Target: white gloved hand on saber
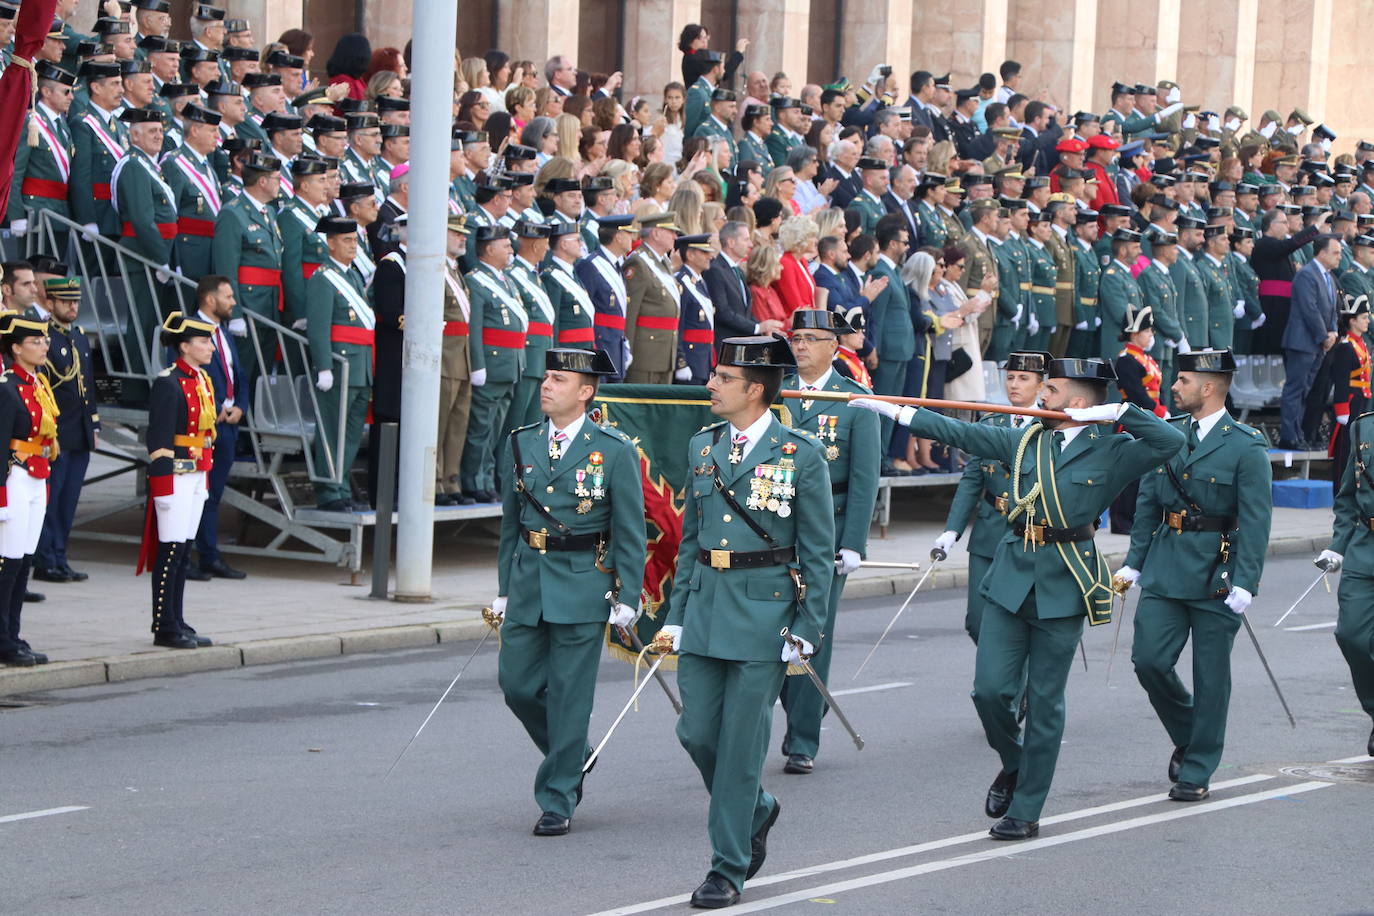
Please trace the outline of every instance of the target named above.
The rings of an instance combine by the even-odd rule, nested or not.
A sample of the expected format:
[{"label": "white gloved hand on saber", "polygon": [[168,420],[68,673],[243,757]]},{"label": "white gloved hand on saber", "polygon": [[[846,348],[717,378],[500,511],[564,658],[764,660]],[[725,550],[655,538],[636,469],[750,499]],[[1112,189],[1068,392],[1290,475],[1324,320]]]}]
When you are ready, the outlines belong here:
[{"label": "white gloved hand on saber", "polygon": [[859,569],[862,561],[860,555],[854,550],[847,548],[841,548],[835,561],[835,570],[837,575],[849,575]]},{"label": "white gloved hand on saber", "polygon": [[814,653],[814,648],[806,639],[792,635],[790,638],[784,638],[784,643],[781,655],[781,661],[790,665],[799,665],[803,661],[809,659]]},{"label": "white gloved hand on saber", "polygon": [[611,626],[623,628],[631,626],[637,619],[639,615],[637,610],[634,608],[622,603],[617,603],[611,610],[609,616],[609,622]]}]

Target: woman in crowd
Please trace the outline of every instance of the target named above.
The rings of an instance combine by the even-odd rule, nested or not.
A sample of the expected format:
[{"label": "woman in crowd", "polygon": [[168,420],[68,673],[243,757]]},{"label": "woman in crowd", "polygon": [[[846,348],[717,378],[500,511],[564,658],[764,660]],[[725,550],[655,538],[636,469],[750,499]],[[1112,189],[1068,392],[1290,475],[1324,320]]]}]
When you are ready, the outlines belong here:
[{"label": "woman in crowd", "polygon": [[312,61],[315,55],[313,35],[305,30],[292,28],[287,30],[278,38],[278,42],[286,48],[290,54],[300,57],[304,60],[304,71],[309,72]]},{"label": "woman in crowd", "polygon": [[579,146],[581,139],[582,128],[579,119],[569,114],[561,114],[555,120],[558,138],[557,156],[577,162],[579,159]]},{"label": "woman in crowd", "polygon": [[359,100],[366,100],[366,84],[363,78],[367,72],[370,62],[372,49],[369,41],[365,35],[354,33],[343,36],[336,45],[326,65],[329,85],[342,83],[348,86],[348,98]]},{"label": "woman in crowd", "polygon": [[[940,284],[940,295],[954,302],[965,318],[963,326],[954,330],[951,342],[951,363],[968,363],[969,369],[946,379],[945,396],[952,400],[983,401],[987,396],[981,365],[981,351],[976,318],[992,304],[991,294],[997,290],[997,279],[990,273],[984,277],[979,291],[971,299],[965,294],[962,283],[966,266],[964,251],[957,246],[951,245],[943,248],[944,277]],[[954,354],[961,350],[966,358],[958,358]]]},{"label": "woman in crowd", "polygon": [[521,145],[528,146],[536,150],[536,162],[541,167],[558,154],[558,136],[556,122],[552,119],[543,116],[531,119],[521,131],[520,140]]},{"label": "woman in crowd", "polygon": [[818,185],[816,181],[820,168],[820,161],[816,150],[809,146],[799,146],[788,152],[787,165],[792,168],[796,181],[793,201],[797,206],[801,214],[809,214],[829,206],[829,195],[838,183],[834,178],[827,178]]},{"label": "woman in crowd", "polygon": [[607,161],[607,147],[608,133],[592,127],[584,127],[581,132],[578,145],[578,156],[583,164],[583,174],[591,176],[599,174],[602,168]]},{"label": "woman in crowd", "polygon": [[[481,130],[491,112],[490,104],[485,96],[478,92],[470,89],[460,97],[457,121],[472,123],[475,129]],[[491,143],[493,151],[497,148],[499,141]]]},{"label": "woman in crowd", "polygon": [[708,230],[704,228],[703,207],[705,200],[700,186],[691,181],[680,181],[668,204],[668,209],[676,215],[676,224],[683,230],[683,234],[699,234]]},{"label": "woman in crowd", "polygon": [[479,87],[479,91],[490,90],[489,100],[491,101],[493,111],[503,110],[505,97],[511,87],[519,84],[513,73],[509,55],[499,50],[489,50],[483,56],[489,80],[488,87]]},{"label": "woman in crowd", "polygon": [[774,286],[786,312],[786,321],[790,322],[791,314],[798,309],[814,309],[816,286],[807,262],[815,257],[819,235],[815,221],[808,216],[795,216],[786,220],[780,228],[778,236],[779,245],[782,251],[780,262],[780,275]]},{"label": "woman in crowd", "polygon": [[774,285],[781,275],[782,270],[780,258],[776,248],[772,244],[756,245],[746,261],[745,276],[750,287],[753,318],[758,321],[773,319],[787,325],[790,312],[782,301]]},{"label": "woman in crowd", "polygon": [[521,131],[526,125],[536,117],[535,99],[536,95],[535,91],[526,87],[517,85],[510,88],[504,94],[504,104],[499,108],[493,105],[493,111],[504,110],[511,114],[514,122]]},{"label": "woman in crowd", "polygon": [[380,97],[386,97],[399,99],[405,97],[405,88],[401,77],[395,72],[388,69],[378,70],[367,79],[365,94],[368,101],[373,102]]},{"label": "woman in crowd", "polygon": [[373,51],[367,71],[364,78],[368,82],[377,74],[384,71],[389,71],[396,74],[398,78],[403,79],[408,75],[408,70],[401,50],[394,47],[384,47]]},{"label": "woman in crowd", "polygon": [[795,197],[797,186],[797,179],[793,169],[785,165],[774,168],[769,172],[763,188],[763,197],[773,197],[783,204],[784,210],[788,215],[798,215],[801,211],[800,205],[796,202]]},{"label": "woman in crowd", "polygon": [[686,91],[682,83],[670,82],[664,88],[663,94],[664,100],[662,111],[664,125],[661,137],[664,144],[664,161],[675,163],[681,159],[684,140],[685,110],[685,97]]},{"label": "woman in crowd", "polygon": [[593,126],[593,113],[591,100],[587,96],[575,94],[563,100],[563,111],[567,114],[574,116],[578,119],[580,127],[588,128]]},{"label": "woman in crowd", "polygon": [[678,182],[673,168],[665,163],[648,164],[643,170],[640,182],[640,193],[644,200],[653,202],[660,213],[668,209],[668,202],[676,191]]},{"label": "woman in crowd", "polygon": [[610,129],[607,147],[607,154],[609,158],[622,160],[632,163],[639,157],[642,147],[642,141],[636,126],[632,124],[620,123]]}]

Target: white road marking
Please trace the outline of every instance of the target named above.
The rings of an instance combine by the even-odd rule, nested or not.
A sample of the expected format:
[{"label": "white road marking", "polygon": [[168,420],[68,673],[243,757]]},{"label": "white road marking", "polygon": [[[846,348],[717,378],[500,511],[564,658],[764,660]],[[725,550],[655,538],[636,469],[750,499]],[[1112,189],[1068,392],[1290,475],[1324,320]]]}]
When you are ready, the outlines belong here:
[{"label": "white road marking", "polygon": [[1122,832],[1152,825],[1330,787],[1332,782],[1311,781],[1221,800],[1133,818],[1123,821],[1100,825],[1060,835],[1025,841],[1005,843],[977,852],[821,886],[814,887],[736,907],[732,912],[741,913],[755,912],[806,901],[816,897],[832,897],[837,894],[959,867]]},{"label": "white road marking", "polygon": [[1327,763],[1334,764],[1360,763],[1374,761],[1374,757],[1367,755],[1358,755],[1356,756],[1335,760],[1327,761]]},{"label": "white road marking", "polygon": [[12,822],[44,817],[84,810],[88,810],[89,806],[64,806],[9,815],[0,816],[0,823]]},{"label": "white road marking", "polygon": [[[983,830],[831,862],[783,873],[757,878],[750,882],[748,887],[755,888],[811,877],[817,875],[910,856],[988,839],[987,831]],[[1154,794],[1050,816],[1041,820],[1042,826],[1064,823],[1140,806],[1167,801],[1167,794]],[[690,902],[690,895],[679,895],[597,913],[592,916],[625,916]],[[1248,776],[1212,783],[1213,792],[1277,778],[1267,774],[1254,774]]]},{"label": "white road marking", "polygon": [[1322,623],[1285,627],[1285,630],[1291,632],[1299,632],[1333,628],[1337,626],[1337,621],[1331,621]]},{"label": "white road marking", "polygon": [[914,686],[913,682],[889,682],[870,686],[855,688],[851,688],[831,691],[833,696],[844,696],[896,689]]}]

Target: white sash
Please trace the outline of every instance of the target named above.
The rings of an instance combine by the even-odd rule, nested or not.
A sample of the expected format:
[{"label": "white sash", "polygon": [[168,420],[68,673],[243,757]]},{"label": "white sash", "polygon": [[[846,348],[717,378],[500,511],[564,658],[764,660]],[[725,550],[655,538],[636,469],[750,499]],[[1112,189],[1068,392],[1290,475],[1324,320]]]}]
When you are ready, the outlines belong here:
[{"label": "white sash", "polygon": [[106,130],[99,117],[93,112],[88,112],[82,120],[91,128],[113,158],[117,161],[124,156],[127,151],[126,147],[122,144]]},{"label": "white sash", "polygon": [[175,196],[170,187],[165,181],[159,170],[156,167],[146,156],[138,157],[139,162],[148,173],[153,180],[167,195],[169,203],[175,206]]},{"label": "white sash", "polygon": [[676,280],[662,268],[655,256],[652,252],[647,251],[640,256],[640,260],[647,265],[660,284],[668,293],[676,306],[681,307],[680,292]]},{"label": "white sash", "polygon": [[365,287],[370,288],[376,269],[376,265],[372,260],[369,254],[364,250],[362,245],[360,244],[352,266],[357,269],[364,279]]},{"label": "white sash", "polygon": [[689,274],[684,271],[681,277],[682,287],[690,293],[706,314],[713,328],[714,326],[714,304],[708,295],[703,293],[696,287]]},{"label": "white sash", "polygon": [[533,273],[523,269],[514,269],[510,273],[518,285],[528,293],[538,304],[541,311],[547,319],[547,323],[553,324],[556,318],[551,300]]},{"label": "white sash", "polygon": [[470,304],[467,294],[455,272],[457,264],[448,264],[444,272],[445,283],[458,303],[465,320],[470,319]]},{"label": "white sash", "polygon": [[45,139],[56,163],[61,179],[65,183],[69,181],[70,173],[70,158],[67,150],[60,142],[55,131],[36,109],[30,116],[36,121],[39,130]]},{"label": "white sash", "polygon": [[323,270],[328,281],[344,296],[355,313],[355,317],[361,322],[364,327],[370,330],[375,329],[375,315],[372,308],[361,294],[335,269],[330,266]]},{"label": "white sash", "polygon": [[308,210],[306,205],[297,202],[292,205],[293,214],[306,230],[307,232],[314,233],[320,217]]},{"label": "white sash", "polygon": [[518,296],[513,295],[502,287],[492,276],[489,271],[479,268],[469,274],[470,278],[481,285],[489,291],[509,309],[515,313],[521,325],[522,332],[527,330],[529,318]]},{"label": "white sash", "polygon": [[623,277],[606,256],[595,255],[593,259],[594,266],[612,287],[613,291],[618,298],[619,314],[624,315],[627,301],[627,294]]},{"label": "white sash", "polygon": [[594,307],[587,292],[568,270],[557,265],[562,262],[557,262],[551,271],[556,281],[577,301],[589,318],[594,315]]},{"label": "white sash", "polygon": [[217,186],[217,182],[213,182],[182,155],[178,154],[172,159],[177,166],[199,189],[202,195],[210,205],[212,212],[217,215],[221,208],[221,197]]}]

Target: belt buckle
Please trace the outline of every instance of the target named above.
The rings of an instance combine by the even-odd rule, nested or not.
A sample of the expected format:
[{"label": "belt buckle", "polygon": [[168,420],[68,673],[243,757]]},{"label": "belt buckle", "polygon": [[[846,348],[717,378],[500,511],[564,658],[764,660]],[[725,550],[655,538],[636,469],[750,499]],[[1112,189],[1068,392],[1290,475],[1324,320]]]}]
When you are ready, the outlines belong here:
[{"label": "belt buckle", "polygon": [[40,452],[40,456],[45,459],[50,459],[52,456],[52,450],[50,446],[42,446]]},{"label": "belt buckle", "polygon": [[1367,519],[1368,525],[1371,531],[1374,531],[1374,517],[1370,517],[1372,518]]},{"label": "belt buckle", "polygon": [[996,497],[994,501],[994,507],[997,512],[1002,515],[1006,515],[1008,511],[1008,501],[1006,497]]},{"label": "belt buckle", "polygon": [[1027,530],[1030,539],[1033,545],[1037,547],[1046,545],[1045,536],[1046,526],[1042,525],[1030,525]]},{"label": "belt buckle", "polygon": [[718,569],[727,569],[731,568],[731,553],[727,550],[712,549],[710,552],[710,567]]},{"label": "belt buckle", "polygon": [[1167,522],[1168,526],[1177,530],[1182,530],[1183,519],[1187,512],[1167,512]]},{"label": "belt buckle", "polygon": [[547,529],[542,529],[539,531],[527,531],[529,547],[540,550],[545,550],[547,546]]}]

